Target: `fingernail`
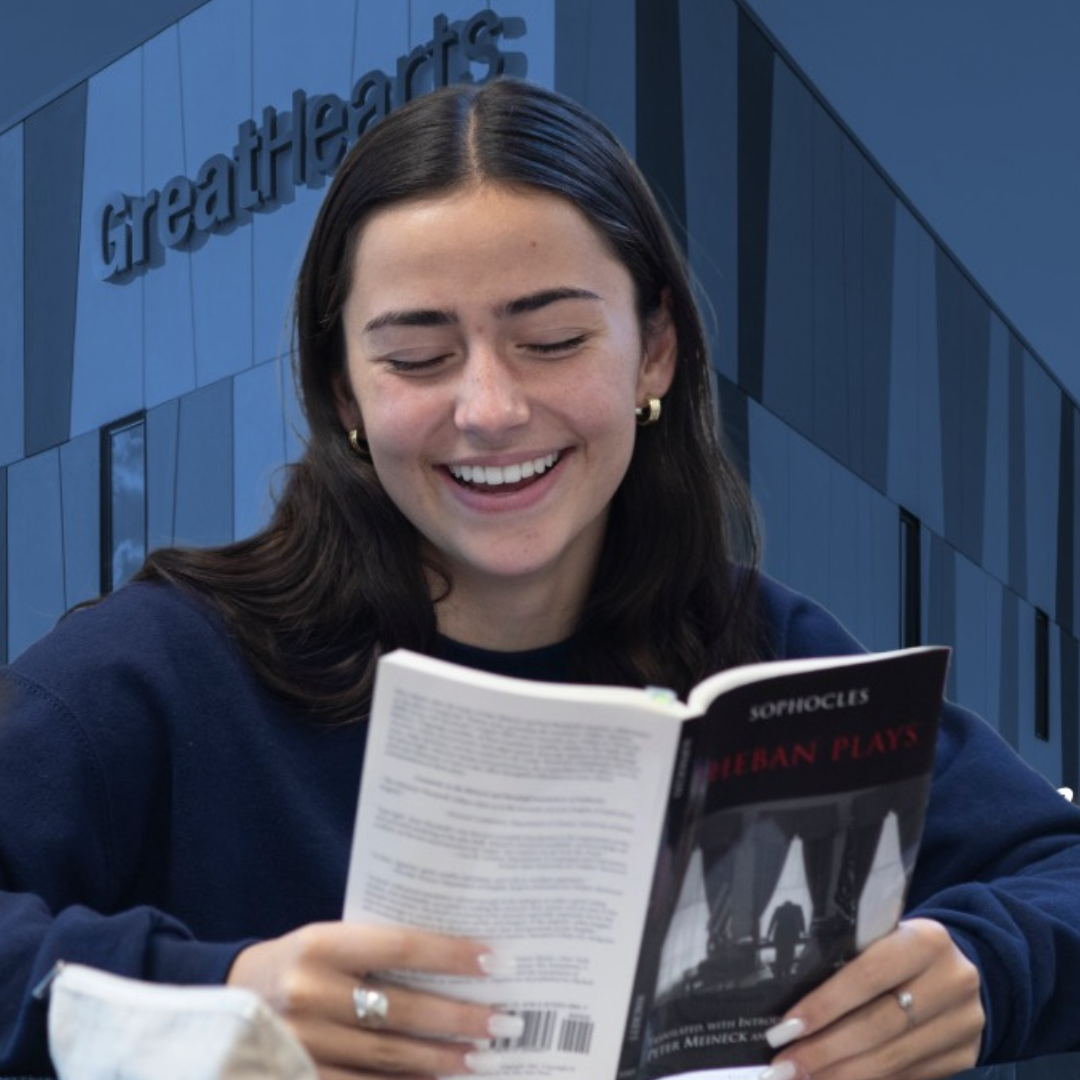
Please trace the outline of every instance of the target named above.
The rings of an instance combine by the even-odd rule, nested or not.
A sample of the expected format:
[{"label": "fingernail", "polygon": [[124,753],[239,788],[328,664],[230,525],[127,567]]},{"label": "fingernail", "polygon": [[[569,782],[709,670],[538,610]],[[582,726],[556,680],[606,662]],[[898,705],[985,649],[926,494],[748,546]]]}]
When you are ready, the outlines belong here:
[{"label": "fingernail", "polygon": [[766,1069],[758,1075],[758,1080],[796,1080],[798,1073],[797,1067],[792,1062],[786,1061],[775,1064]]},{"label": "fingernail", "polygon": [[465,1065],[472,1073],[491,1075],[501,1072],[502,1060],[500,1055],[487,1051],[467,1053],[464,1058]]},{"label": "fingernail", "polygon": [[523,1017],[507,1013],[494,1014],[489,1018],[487,1026],[489,1034],[494,1038],[517,1039],[524,1033],[525,1023]]},{"label": "fingernail", "polygon": [[[778,1049],[787,1045],[802,1036],[806,1029],[805,1022],[795,1017],[781,1022],[768,1029],[765,1033],[766,1042],[774,1049]],[[779,1078],[769,1077],[768,1080],[779,1080]]]},{"label": "fingernail", "polygon": [[515,973],[516,969],[513,959],[502,957],[493,952],[485,952],[479,956],[477,962],[480,969],[486,975],[493,976],[512,977]]}]

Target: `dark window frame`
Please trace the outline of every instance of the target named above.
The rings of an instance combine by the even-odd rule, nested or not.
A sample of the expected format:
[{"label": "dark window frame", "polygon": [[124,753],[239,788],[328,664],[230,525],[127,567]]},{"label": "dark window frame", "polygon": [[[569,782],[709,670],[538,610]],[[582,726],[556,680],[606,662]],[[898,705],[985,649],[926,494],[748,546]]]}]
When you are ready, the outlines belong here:
[{"label": "dark window frame", "polygon": [[143,431],[143,469],[144,487],[142,532],[144,554],[148,545],[146,482],[147,478],[146,457],[146,415],[143,409],[103,426],[100,430],[100,585],[101,596],[113,591],[117,584],[113,579],[114,539],[113,500],[113,447],[116,436],[139,426]]},{"label": "dark window frame", "polygon": [[899,569],[900,611],[899,639],[901,647],[912,647],[922,644],[922,526],[918,517],[902,507],[900,511],[900,565]]},{"label": "dark window frame", "polygon": [[1049,742],[1051,735],[1050,715],[1049,638],[1049,629],[1050,621],[1048,615],[1040,609],[1036,609],[1034,634],[1035,672],[1034,732],[1037,739]]}]

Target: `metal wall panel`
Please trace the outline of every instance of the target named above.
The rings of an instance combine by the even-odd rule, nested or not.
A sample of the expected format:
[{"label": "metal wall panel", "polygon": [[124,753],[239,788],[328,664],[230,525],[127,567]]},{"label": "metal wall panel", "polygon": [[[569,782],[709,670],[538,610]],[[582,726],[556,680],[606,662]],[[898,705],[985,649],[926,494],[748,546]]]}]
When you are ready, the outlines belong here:
[{"label": "metal wall panel", "polygon": [[8,617],[8,646],[10,659],[16,657],[30,644],[52,628],[66,609],[64,587],[65,575],[60,480],[59,451],[54,449],[25,459],[10,466],[7,471]]},{"label": "metal wall panel", "polygon": [[19,126],[0,136],[0,465],[21,459],[25,455],[24,434],[24,214],[24,181],[23,127]]},{"label": "metal wall panel", "polygon": [[25,453],[32,454],[64,442],[70,435],[73,344],[78,266],[81,187],[83,175],[83,138],[86,119],[86,86],[80,85],[33,115],[25,124],[24,143],[24,333]]},{"label": "metal wall panel", "polygon": [[[144,277],[144,367],[145,405],[148,409],[193,390],[197,386],[195,358],[191,255],[177,250],[168,251],[162,264]],[[175,176],[193,177],[202,162],[187,159],[184,142],[185,122],[182,93],[180,29],[174,25],[141,48],[143,76],[143,183],[160,188]]]},{"label": "metal wall panel", "polygon": [[73,436],[89,432],[143,408],[144,313],[143,308],[144,277],[137,276],[123,285],[102,280],[100,211],[107,194],[117,191],[140,198],[144,195],[142,57],[138,49],[90,79],[87,92],[86,145],[82,201],[82,232],[79,254],[79,281],[76,314],[71,428]]}]

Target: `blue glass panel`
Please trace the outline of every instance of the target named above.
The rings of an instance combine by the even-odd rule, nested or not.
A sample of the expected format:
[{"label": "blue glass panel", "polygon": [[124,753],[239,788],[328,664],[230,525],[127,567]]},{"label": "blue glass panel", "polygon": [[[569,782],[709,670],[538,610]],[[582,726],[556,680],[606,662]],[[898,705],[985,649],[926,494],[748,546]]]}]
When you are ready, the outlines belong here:
[{"label": "blue glass panel", "polygon": [[908,509],[938,534],[944,532],[944,516],[941,450],[940,393],[938,379],[935,274],[933,241],[905,208],[898,206],[896,214],[889,420],[888,494],[894,501]]},{"label": "blue glass panel", "polygon": [[813,233],[813,189],[811,171],[807,166],[813,155],[813,102],[807,90],[786,65],[778,61],[775,66],[768,232],[763,403],[802,432],[813,431]]},{"label": "blue glass panel", "polygon": [[0,465],[20,459],[24,454],[24,378],[23,371],[24,327],[23,152],[23,125],[18,125],[0,136]]},{"label": "blue glass panel", "polygon": [[[215,154],[231,155],[238,140],[238,125],[254,117],[254,110],[263,106],[252,99],[251,33],[251,0],[216,0],[193,12],[179,24],[185,156],[189,171],[195,172]],[[192,279],[196,380],[200,387],[249,367],[252,361],[252,264],[253,236],[250,224],[240,224],[230,233],[211,236],[203,246],[189,254]]]},{"label": "blue glass panel", "polygon": [[869,648],[885,649],[896,648],[899,622],[899,537],[896,507],[863,481],[830,462],[832,470],[830,497],[830,570],[829,605],[859,640]]},{"label": "blue glass panel", "polygon": [[410,5],[406,2],[388,4],[381,0],[357,0],[354,26],[352,67],[350,84],[369,71],[378,70],[394,74],[396,57],[409,52],[410,16]]},{"label": "blue glass panel", "polygon": [[176,489],[180,400],[174,400],[148,412],[146,418],[147,458],[147,519],[148,549],[171,545],[175,538]]},{"label": "blue glass panel", "polygon": [[107,434],[108,456],[108,536],[109,544],[103,586],[108,589],[117,588],[129,579],[141,565],[147,553],[146,523],[147,519],[146,464],[146,435],[145,422],[141,419],[113,427]]},{"label": "blue glass panel", "polygon": [[628,8],[624,0],[589,0],[588,4],[574,0],[559,0],[557,7],[558,35],[558,55],[556,59],[556,88],[580,103],[607,125],[632,155],[635,151],[637,65],[636,60],[636,29],[633,8]]},{"label": "blue glass panel", "polygon": [[[1071,463],[1065,465],[1070,474],[1062,479],[1062,483],[1070,486],[1072,491],[1071,504],[1073,518],[1071,535],[1073,539],[1072,596],[1072,626],[1064,625],[1066,629],[1076,638],[1080,616],[1080,553],[1077,549],[1080,544],[1080,417],[1074,411],[1073,420],[1073,453]],[[1074,716],[1080,726],[1080,710]]]},{"label": "blue glass panel", "polygon": [[809,442],[792,432],[788,441],[789,471],[788,504],[791,527],[795,530],[789,542],[789,574],[787,580],[797,589],[819,600],[827,606],[831,604],[830,571],[830,527],[831,501],[826,495],[831,486],[831,474],[836,465]]},{"label": "blue glass panel", "polygon": [[290,360],[285,358],[278,361],[278,381],[284,406],[284,424],[286,461],[294,462],[302,456],[309,432],[308,426],[300,402],[298,389]]},{"label": "blue glass panel", "polygon": [[734,4],[683,4],[680,8],[683,61],[682,99],[685,134],[688,256],[702,294],[714,367],[734,384],[738,378],[738,316],[737,91],[737,10]]},{"label": "blue glass panel", "polygon": [[860,512],[864,486],[860,480],[827,456],[821,455],[813,473],[823,482],[817,490],[814,501],[819,505],[814,517],[806,524],[806,530],[821,534],[816,546],[823,540],[827,554],[826,591],[817,595],[857,638],[864,640],[871,626],[862,607],[866,593],[874,584],[869,572],[869,552],[863,541],[860,528]]},{"label": "blue glass panel", "polygon": [[995,723],[999,707],[990,675],[995,671],[1000,645],[990,639],[991,618],[989,582],[983,570],[961,555],[957,555],[955,563],[956,581],[956,617],[953,665],[956,671],[956,697],[959,702]]},{"label": "blue glass panel", "polygon": [[939,249],[937,256],[937,297],[942,425],[942,466],[945,497],[945,538],[975,562],[982,561],[983,494],[985,486],[989,335],[989,308],[952,259]]},{"label": "blue glass panel", "polygon": [[66,609],[64,590],[64,567],[59,458],[58,451],[52,450],[14,464],[8,468],[8,608],[10,657],[15,658],[29,645],[50,630]]},{"label": "blue glass panel", "polygon": [[[301,19],[291,5],[264,5],[255,7],[253,71],[255,122],[263,127],[262,109],[269,106],[278,111],[281,132],[288,122],[296,132],[292,103],[294,90],[304,90],[309,99],[328,92],[348,100],[351,87],[352,41],[355,15],[352,0],[320,0],[306,5]],[[254,363],[286,353],[289,340],[289,312],[294,284],[310,229],[325,191],[325,181],[317,187],[283,185],[282,204],[272,211],[255,215],[251,226],[254,258]]]},{"label": "blue glass panel", "polygon": [[26,184],[24,195],[24,342],[25,444],[28,455],[59,444],[70,437],[73,351],[78,273],[83,154],[87,102],[86,83],[81,83],[31,116],[24,126],[24,160]]},{"label": "blue glass panel", "polygon": [[[923,640],[928,643],[952,645],[956,638],[956,574],[955,565],[957,556],[955,550],[934,533],[924,532],[924,549],[923,569],[925,584],[924,604],[925,622]],[[953,662],[950,666],[947,682],[947,694],[955,699],[956,693],[957,664]]]},{"label": "blue glass panel", "polygon": [[998,317],[992,315],[990,323],[987,382],[987,410],[985,458],[986,462],[983,507],[983,551],[981,563],[986,570],[1002,581],[1008,580],[1008,548],[1009,492],[1008,469],[1009,441],[1006,435],[1009,423],[1008,400],[1008,330]]},{"label": "blue glass panel", "polygon": [[1000,651],[997,658],[998,675],[999,731],[1015,749],[1019,744],[1019,733],[1022,712],[1025,719],[1030,715],[1028,703],[1021,710],[1019,692],[1019,675],[1016,658],[1019,654],[1019,601],[1015,592],[1008,588],[1003,588],[1001,592],[1001,634]]},{"label": "blue glass panel", "polygon": [[942,408],[940,394],[939,361],[937,330],[937,297],[933,240],[924,232],[921,240],[918,291],[918,321],[919,335],[915,369],[908,374],[917,381],[918,393],[917,413],[908,422],[914,424],[916,433],[919,494],[916,510],[922,521],[941,536],[945,531],[944,500],[945,496],[942,443]]},{"label": "blue glass panel", "polygon": [[893,247],[895,236],[896,196],[881,176],[852,144],[845,143],[844,153],[846,174],[860,176],[861,196],[857,210],[860,220],[860,248],[857,255],[848,255],[845,277],[845,294],[848,299],[848,362],[859,402],[858,424],[853,432],[852,467],[878,490],[885,490],[887,481],[890,363],[893,287]]},{"label": "blue glass panel", "polygon": [[899,637],[901,596],[899,569],[901,555],[896,506],[868,486],[864,491],[860,523],[860,531],[869,554],[869,562],[866,598],[872,610],[864,616],[863,623],[867,628],[864,642],[869,648],[881,650],[895,648],[901,644]]},{"label": "blue glass panel", "polygon": [[749,482],[754,500],[760,514],[762,534],[762,564],[764,571],[781,580],[788,580],[790,571],[789,559],[791,528],[791,517],[788,504],[789,477],[788,472],[787,428],[770,413],[748,398]]},{"label": "blue glass panel", "polygon": [[7,522],[7,469],[0,466],[0,664],[6,663],[9,657],[8,642],[8,545]]},{"label": "blue glass panel", "polygon": [[87,104],[86,143],[72,397],[71,428],[72,436],[94,430],[122,416],[140,410],[143,400],[143,277],[137,277],[124,285],[100,279],[100,210],[106,195],[116,190],[139,198],[145,193],[142,154],[142,56],[138,49],[89,80]]},{"label": "blue glass panel", "polygon": [[65,601],[67,607],[96,596],[101,592],[100,527],[100,437],[95,431],[64,444],[60,450],[63,529]]},{"label": "blue glass panel", "polygon": [[279,364],[270,360],[233,379],[234,451],[234,533],[237,539],[252,534],[267,522],[272,507],[271,492],[280,489],[280,472],[285,462],[285,449],[282,390]]},{"label": "blue glass panel", "polygon": [[176,493],[175,540],[180,544],[210,545],[228,542],[233,538],[233,425],[232,380],[224,380],[180,399]]},{"label": "blue glass panel", "polygon": [[1026,494],[1027,548],[1028,556],[1027,599],[1054,618],[1056,608],[1057,521],[1061,407],[1060,400],[1061,391],[1037,362],[1025,351],[1024,374]]},{"label": "blue glass panel", "polygon": [[916,375],[919,352],[919,278],[926,240],[924,232],[906,208],[899,204],[895,218],[889,400],[887,494],[896,502],[919,517],[918,449],[920,441],[917,426],[919,396]]},{"label": "blue glass panel", "polygon": [[[144,281],[145,335],[144,379],[146,404],[148,408],[192,390],[196,387],[192,285],[190,254],[179,250],[167,250],[163,264],[147,274]],[[160,188],[175,176],[196,176],[199,163],[186,159],[184,141],[185,120],[181,97],[180,41],[178,29],[174,26],[151,40],[143,47],[144,111],[143,130],[144,174],[150,185]]]},{"label": "blue glass panel", "polygon": [[[859,312],[859,292],[845,293],[848,244],[861,233],[861,216],[850,211],[861,209],[860,190],[850,190],[843,149],[843,138],[836,123],[817,102],[813,102],[811,123],[812,151],[800,168],[809,173],[812,184],[812,206],[808,222],[812,246],[811,317],[801,356],[795,343],[786,359],[788,368],[794,363],[807,367],[812,376],[812,396],[802,404],[811,411],[807,418],[793,411],[817,445],[845,464],[851,461],[851,428],[858,423],[860,403],[853,396],[849,370],[847,322],[850,307]],[[789,251],[770,251],[770,258],[790,258]],[[786,377],[786,369],[773,372],[778,381]],[[772,359],[770,354],[766,369],[767,379]],[[801,374],[795,377],[796,384],[803,385]],[[857,229],[855,238],[847,235]]]},{"label": "blue glass panel", "polygon": [[[511,5],[503,5],[499,10],[505,17],[515,16],[524,19],[527,31],[523,37],[515,40],[500,39],[500,48],[505,52],[525,52],[527,59],[527,70],[526,77],[529,81],[548,88],[555,88],[555,0],[517,0]],[[480,10],[481,5],[473,3],[471,15]]]}]

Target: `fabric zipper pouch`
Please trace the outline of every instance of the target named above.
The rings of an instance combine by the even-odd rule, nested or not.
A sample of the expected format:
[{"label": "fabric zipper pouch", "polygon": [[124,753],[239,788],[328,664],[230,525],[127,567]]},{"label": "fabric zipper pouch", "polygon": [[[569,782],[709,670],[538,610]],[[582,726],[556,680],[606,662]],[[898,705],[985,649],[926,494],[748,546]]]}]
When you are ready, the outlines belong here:
[{"label": "fabric zipper pouch", "polygon": [[51,984],[48,1023],[50,1052],[60,1080],[317,1080],[316,1067],[307,1052],[257,994],[241,988],[220,986],[176,986],[147,983],[72,963],[59,964]]}]

